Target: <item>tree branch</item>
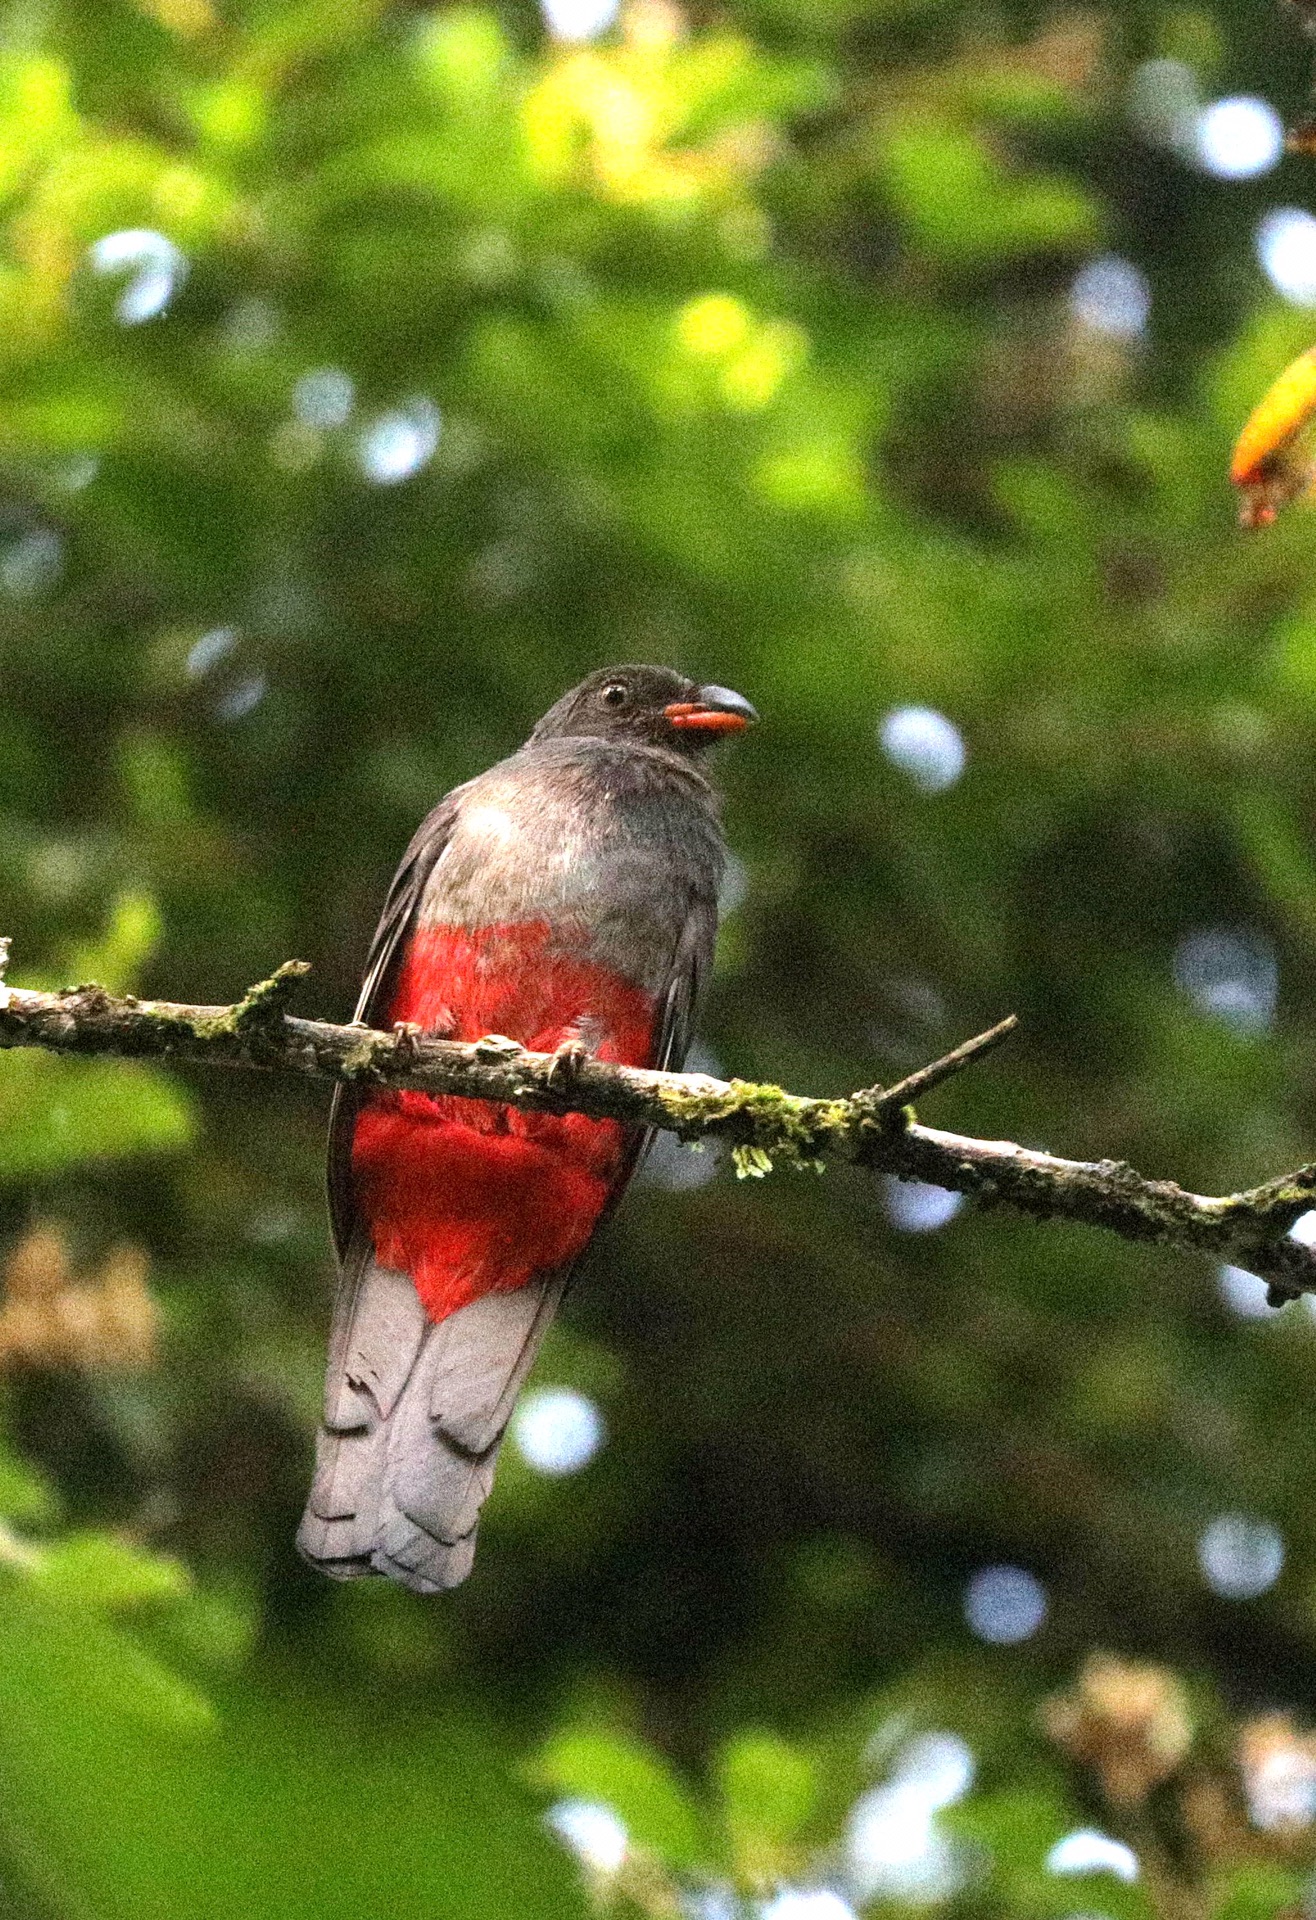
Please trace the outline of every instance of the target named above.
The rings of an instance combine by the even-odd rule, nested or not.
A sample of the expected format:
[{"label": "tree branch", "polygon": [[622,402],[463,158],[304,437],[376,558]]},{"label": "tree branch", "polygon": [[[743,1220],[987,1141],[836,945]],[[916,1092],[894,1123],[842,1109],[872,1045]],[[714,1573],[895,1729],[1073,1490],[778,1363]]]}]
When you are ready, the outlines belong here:
[{"label": "tree branch", "polygon": [[490,1100],[553,1113],[571,1111],[674,1132],[684,1140],[715,1139],[732,1147],[741,1173],[766,1173],[775,1164],[816,1167],[829,1160],[928,1182],[968,1195],[982,1206],[1006,1204],[1036,1219],[1077,1221],[1134,1240],[1197,1249],[1251,1269],[1269,1282],[1273,1305],[1316,1287],[1316,1251],[1287,1237],[1294,1220],[1316,1204],[1316,1164],[1223,1198],[1198,1196],[1168,1181],[1149,1180],[1122,1161],[1073,1161],[1015,1144],[953,1134],[919,1124],[908,1102],[975,1061],[1014,1030],[1013,1017],[888,1089],[869,1088],[842,1099],[792,1095],[777,1086],[626,1067],[577,1057],[534,1053],[497,1035],[470,1044],[431,1038],[404,1026],[389,1033],[289,1016],[286,999],[309,968],[294,960],[229,1007],[194,1006],[116,996],[94,984],[51,994],[0,985],[0,1048],[37,1047],[72,1054],[174,1059],[292,1074],[368,1088],[401,1088]]}]

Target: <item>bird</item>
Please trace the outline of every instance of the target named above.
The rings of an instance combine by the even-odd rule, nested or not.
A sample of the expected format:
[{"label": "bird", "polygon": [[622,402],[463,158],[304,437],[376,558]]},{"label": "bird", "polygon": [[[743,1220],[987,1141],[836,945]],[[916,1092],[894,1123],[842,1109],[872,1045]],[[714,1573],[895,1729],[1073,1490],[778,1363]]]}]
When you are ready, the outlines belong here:
[{"label": "bird", "polygon": [[[619,1123],[410,1090],[364,1090],[336,1088],[327,1144],[329,1205],[338,1280],[313,1481],[296,1542],[304,1559],[336,1579],[381,1575],[426,1595],[461,1583],[473,1567],[477,1524],[515,1401],[581,1255],[626,1188],[649,1138]],[[706,772],[707,749],[758,718],[744,696],[658,666],[624,665],[594,672],[552,705],[517,752],[446,795],[418,828],[393,879],[370,951],[354,1019],[468,1042],[497,1032],[537,1051],[676,1070],[683,1066],[713,959],[725,851],[719,797]]]}]

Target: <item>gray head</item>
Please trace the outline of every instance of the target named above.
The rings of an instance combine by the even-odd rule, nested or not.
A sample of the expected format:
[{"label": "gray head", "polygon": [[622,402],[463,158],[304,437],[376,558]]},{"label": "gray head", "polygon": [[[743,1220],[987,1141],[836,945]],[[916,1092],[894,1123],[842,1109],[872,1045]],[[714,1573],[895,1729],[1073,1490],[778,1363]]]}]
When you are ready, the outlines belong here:
[{"label": "gray head", "polygon": [[729,733],[744,729],[758,714],[742,695],[717,685],[701,685],[667,668],[639,665],[624,665],[595,672],[562,697],[537,724],[530,737],[532,742],[561,738],[590,737],[662,747],[691,754],[700,752]]}]

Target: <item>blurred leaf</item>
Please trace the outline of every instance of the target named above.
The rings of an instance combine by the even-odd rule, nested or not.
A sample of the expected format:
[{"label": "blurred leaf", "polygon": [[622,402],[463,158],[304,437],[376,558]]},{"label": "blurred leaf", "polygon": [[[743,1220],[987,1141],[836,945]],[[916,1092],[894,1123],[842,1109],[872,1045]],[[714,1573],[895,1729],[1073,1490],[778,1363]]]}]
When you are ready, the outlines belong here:
[{"label": "blurred leaf", "polygon": [[724,1744],[717,1758],[716,1779],[734,1872],[739,1883],[764,1888],[787,1878],[794,1863],[787,1850],[812,1815],[819,1797],[819,1783],[810,1758],[774,1735],[748,1730]]},{"label": "blurred leaf", "polygon": [[193,1104],[183,1089],[159,1071],[138,1062],[55,1059],[35,1052],[9,1051],[0,1056],[0,1178],[14,1179],[44,1176],[94,1159],[118,1159],[137,1154],[173,1152],[189,1146],[196,1135]]},{"label": "blurred leaf", "polygon": [[1084,1909],[1106,1913],[1114,1920],[1151,1920],[1156,1912],[1143,1885],[1124,1882],[1107,1869],[1094,1874],[1054,1874],[1045,1864],[1053,1846],[1067,1833],[1092,1824],[1062,1803],[1054,1790],[1015,1788],[974,1795],[942,1816],[951,1831],[981,1843],[990,1866],[992,1882],[1012,1914],[1056,1920]]},{"label": "blurred leaf", "polygon": [[115,899],[104,933],[95,941],[72,949],[65,963],[65,976],[57,985],[70,986],[93,982],[115,992],[123,992],[136,983],[142,968],[159,944],[162,928],[158,905],[151,894],[132,889]]},{"label": "blurred leaf", "polygon": [[535,1758],[530,1775],[544,1791],[605,1803],[619,1815],[632,1839],[664,1861],[677,1866],[691,1865],[699,1858],[701,1834],[698,1813],[685,1788],[655,1751],[634,1737],[588,1730],[568,1730],[555,1735]]},{"label": "blurred leaf", "polygon": [[1304,1893],[1309,1884],[1308,1876],[1300,1871],[1257,1862],[1229,1876],[1214,1913],[1214,1920],[1274,1920],[1283,1912],[1302,1913]]},{"label": "blurred leaf", "polygon": [[716,1778],[728,1827],[733,1835],[784,1843],[795,1839],[812,1814],[819,1795],[813,1764],[806,1755],[772,1734],[746,1731],[725,1744],[718,1756]]},{"label": "blurred leaf", "polygon": [[879,170],[898,214],[909,227],[913,241],[935,260],[950,266],[967,266],[1040,250],[1076,251],[1094,243],[1100,226],[1097,208],[1084,190],[1069,181],[1028,176],[1012,178],[992,163],[982,142],[972,133],[930,121],[896,125],[883,137],[879,150]]},{"label": "blurred leaf", "polygon": [[0,1833],[37,1889],[62,1908],[111,1920],[167,1920],[183,1911],[210,1920],[247,1920],[254,1913],[352,1920],[366,1907],[466,1920],[500,1911],[561,1920],[583,1910],[570,1868],[500,1779],[500,1761],[478,1732],[463,1725],[373,1726],[367,1700],[349,1712],[327,1697],[248,1696],[231,1704],[218,1727],[202,1702],[119,1635],[12,1582],[0,1599]]},{"label": "blurred leaf", "polygon": [[53,1491],[40,1476],[0,1441],[0,1517],[24,1525],[42,1525],[54,1519],[59,1511],[59,1502]]},{"label": "blurred leaf", "polygon": [[74,1532],[43,1548],[34,1583],[43,1591],[74,1608],[80,1604],[98,1610],[113,1612],[177,1600],[188,1593],[191,1581],[182,1565],[104,1533]]}]

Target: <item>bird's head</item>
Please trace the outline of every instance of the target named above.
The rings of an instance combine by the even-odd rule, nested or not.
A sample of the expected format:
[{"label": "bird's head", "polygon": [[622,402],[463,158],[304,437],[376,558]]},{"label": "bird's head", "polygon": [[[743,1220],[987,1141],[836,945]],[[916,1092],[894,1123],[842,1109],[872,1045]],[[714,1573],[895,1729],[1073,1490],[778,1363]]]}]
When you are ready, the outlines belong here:
[{"label": "bird's head", "polygon": [[595,672],[562,697],[535,727],[530,740],[584,737],[636,742],[695,754],[758,718],[754,708],[744,697],[723,686],[697,684],[672,670],[655,666],[624,665]]}]

